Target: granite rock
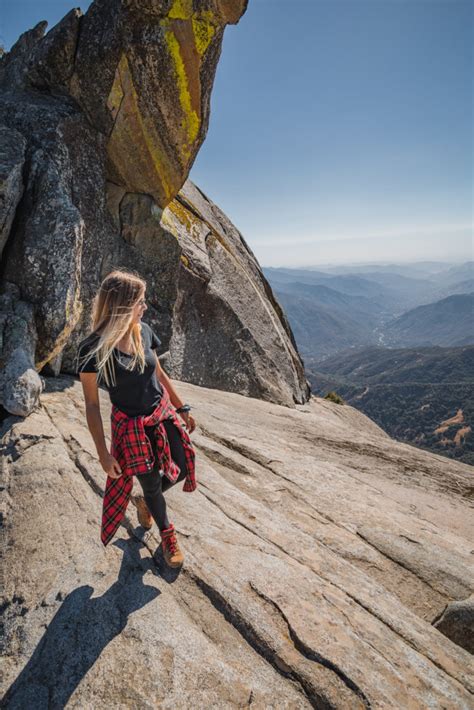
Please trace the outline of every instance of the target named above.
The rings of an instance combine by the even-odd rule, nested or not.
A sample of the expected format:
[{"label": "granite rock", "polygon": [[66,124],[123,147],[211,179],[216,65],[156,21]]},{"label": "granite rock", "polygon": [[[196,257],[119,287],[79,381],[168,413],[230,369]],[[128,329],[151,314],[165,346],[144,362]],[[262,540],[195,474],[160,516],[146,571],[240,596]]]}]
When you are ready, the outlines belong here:
[{"label": "granite rock", "polygon": [[23,192],[23,181],[22,174],[26,141],[19,132],[0,125],[0,260],[10,232],[17,207]]},{"label": "granite rock", "polygon": [[[45,22],[22,35],[14,47],[0,59],[0,117],[5,135],[19,136],[18,152],[23,176],[9,191],[9,220],[3,239],[9,241],[2,269],[3,281],[17,286],[20,300],[31,305],[36,333],[34,360],[38,374],[75,373],[78,342],[90,331],[91,302],[103,278],[116,267],[138,272],[147,282],[148,309],[146,319],[158,333],[171,362],[172,374],[189,381],[260,397],[292,406],[309,398],[309,387],[289,324],[247,243],[227,217],[186,176],[205,136],[209,118],[209,101],[225,25],[237,22],[245,9],[246,1],[206,0],[95,0],[85,15],[73,9],[45,35]],[[38,404],[38,389],[33,387],[27,398],[26,414]],[[17,385],[25,394],[30,379]],[[9,411],[11,398],[2,404]]]},{"label": "granite rock", "polygon": [[[2,543],[4,578],[2,586],[4,617],[2,690],[9,708],[160,707],[352,708],[469,709],[473,703],[472,655],[431,624],[449,604],[459,603],[461,590],[472,586],[472,516],[469,505],[470,467],[394,441],[358,411],[315,398],[291,409],[270,402],[175,381],[179,393],[193,404],[198,426],[192,436],[197,452],[197,490],[186,494],[177,486],[166,493],[170,519],[174,522],[185,559],[181,571],[167,569],[159,552],[156,527],[147,533],[138,525],[132,504],[113,541],[105,549],[100,541],[100,516],[105,478],[86,424],[82,388],[72,377],[47,378],[40,408],[26,418],[8,417],[0,433],[4,453],[1,472]],[[107,442],[110,435],[110,403],[106,391],[99,391]],[[436,556],[436,580],[430,561]]]}]

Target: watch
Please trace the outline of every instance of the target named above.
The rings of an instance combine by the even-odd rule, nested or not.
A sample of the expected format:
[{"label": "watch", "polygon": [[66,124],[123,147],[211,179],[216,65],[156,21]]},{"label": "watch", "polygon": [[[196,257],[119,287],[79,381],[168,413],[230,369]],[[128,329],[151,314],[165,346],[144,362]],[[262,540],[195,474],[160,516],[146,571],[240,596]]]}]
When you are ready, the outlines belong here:
[{"label": "watch", "polygon": [[189,404],[185,404],[175,410],[177,411],[175,412],[180,413],[187,412],[191,410],[191,406]]}]

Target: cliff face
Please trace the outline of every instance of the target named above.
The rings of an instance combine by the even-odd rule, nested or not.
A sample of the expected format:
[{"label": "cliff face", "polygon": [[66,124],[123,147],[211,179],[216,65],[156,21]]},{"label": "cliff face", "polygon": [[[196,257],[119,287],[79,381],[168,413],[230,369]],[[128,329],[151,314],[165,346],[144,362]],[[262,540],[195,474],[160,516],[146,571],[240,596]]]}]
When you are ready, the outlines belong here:
[{"label": "cliff face", "polygon": [[[374,423],[352,408],[314,398],[292,409],[231,393],[179,383],[179,390],[194,406],[199,428],[191,435],[197,450],[197,491],[184,494],[178,486],[166,493],[170,514],[186,557],[181,572],[170,571],[156,552],[159,541],[155,528],[144,535],[131,504],[113,542],[105,549],[100,541],[101,497],[105,480],[86,423],[80,382],[68,377],[49,378],[41,407],[26,418],[7,418],[0,435],[5,454],[1,468],[4,638],[2,687],[8,708],[161,707],[353,708],[467,709],[472,706],[472,599],[472,519],[468,499],[472,489],[471,468],[391,440]],[[101,390],[101,405],[108,440],[110,402]]]},{"label": "cliff face", "polygon": [[38,372],[49,375],[73,371],[77,342],[87,333],[91,299],[104,276],[115,267],[135,268],[147,281],[149,302],[147,320],[160,334],[173,376],[291,405],[308,399],[309,389],[289,326],[254,257],[234,225],[186,178],[208,128],[210,96],[225,25],[237,22],[247,6],[245,1],[209,0],[108,0],[93,2],[85,16],[74,9],[45,36],[45,22],[24,34],[0,62],[0,130],[4,147],[0,153],[0,231],[2,290],[0,294],[0,322],[3,331],[0,388],[3,406],[12,414],[27,415],[37,403],[43,384]]}]

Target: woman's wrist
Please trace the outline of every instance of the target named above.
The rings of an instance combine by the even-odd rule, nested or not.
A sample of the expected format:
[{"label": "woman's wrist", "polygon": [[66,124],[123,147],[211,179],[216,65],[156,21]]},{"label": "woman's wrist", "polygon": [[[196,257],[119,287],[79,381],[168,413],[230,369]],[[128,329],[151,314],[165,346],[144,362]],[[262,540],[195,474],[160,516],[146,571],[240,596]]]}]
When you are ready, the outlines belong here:
[{"label": "woman's wrist", "polygon": [[97,452],[99,460],[100,460],[106,457],[107,456],[111,454],[106,446],[104,446],[97,449]]},{"label": "woman's wrist", "polygon": [[189,412],[191,410],[191,406],[188,404],[186,403],[176,408],[176,412],[179,413]]}]

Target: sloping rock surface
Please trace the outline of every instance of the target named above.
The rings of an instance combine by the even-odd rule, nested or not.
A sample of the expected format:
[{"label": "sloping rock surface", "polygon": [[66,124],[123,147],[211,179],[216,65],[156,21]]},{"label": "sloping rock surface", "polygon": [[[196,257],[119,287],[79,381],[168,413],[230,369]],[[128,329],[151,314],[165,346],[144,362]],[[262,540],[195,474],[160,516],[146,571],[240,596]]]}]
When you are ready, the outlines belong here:
[{"label": "sloping rock surface", "polygon": [[[81,385],[71,377],[48,378],[40,406],[26,419],[11,417],[3,422],[2,506],[3,604],[5,621],[3,689],[9,708],[110,708],[233,707],[278,708],[472,708],[473,695],[472,656],[433,626],[449,603],[467,599],[471,592],[473,523],[468,500],[471,468],[393,441],[357,410],[314,398],[292,409],[239,395],[178,382],[179,391],[193,405],[198,427],[192,436],[197,449],[197,491],[185,494],[178,486],[165,494],[186,558],[181,571],[169,571],[157,553],[158,537],[138,527],[133,506],[113,542],[104,549],[99,538],[101,499],[105,478],[86,427]],[[109,399],[101,390],[102,416],[109,436]]]}]

